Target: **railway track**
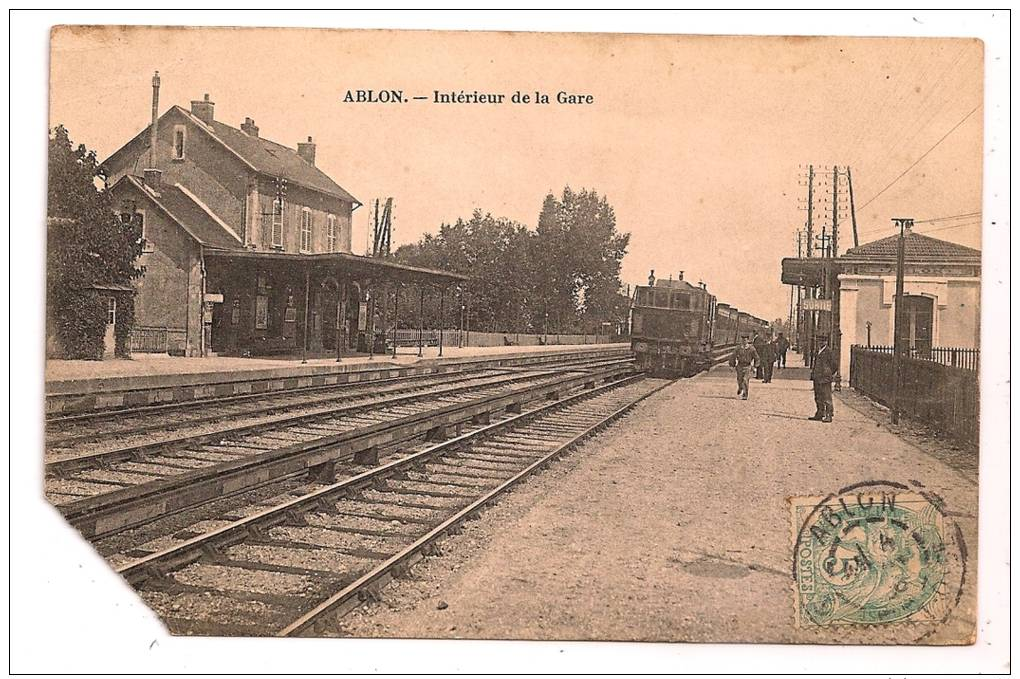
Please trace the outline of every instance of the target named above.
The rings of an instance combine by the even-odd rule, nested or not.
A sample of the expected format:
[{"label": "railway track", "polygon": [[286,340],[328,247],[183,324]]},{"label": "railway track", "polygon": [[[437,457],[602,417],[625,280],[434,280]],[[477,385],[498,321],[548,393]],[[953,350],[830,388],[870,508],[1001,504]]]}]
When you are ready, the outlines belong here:
[{"label": "railway track", "polygon": [[471,421],[482,422],[494,412],[517,410],[531,402],[632,372],[630,359],[560,369],[525,372],[482,378],[412,394],[381,397],[353,405],[330,406],[297,414],[290,413],[245,424],[228,423],[215,430],[47,461],[47,495],[72,525],[88,538],[107,536],[208,502],[304,473],[327,482],[335,477],[337,463],[374,463],[380,449],[418,437],[440,439]]},{"label": "railway track", "polygon": [[418,559],[436,552],[439,541],[503,493],[670,382],[602,372],[607,381],[599,387],[589,380],[564,387],[552,402],[544,401],[528,409],[510,407],[489,423],[477,421],[466,430],[439,443],[420,443],[395,460],[336,483],[308,486],[303,493],[281,495],[245,512],[182,533],[183,538],[167,548],[120,563],[118,570],[177,634],[254,635],[298,636],[324,631],[340,616],[367,599],[375,599],[389,580],[406,572]]},{"label": "railway track", "polygon": [[[457,372],[384,378],[361,382],[300,387],[262,392],[213,397],[181,402],[159,403],[70,414],[53,414],[46,418],[46,441],[48,450],[56,452],[85,444],[96,444],[105,440],[116,439],[203,425],[227,418],[256,417],[329,403],[340,399],[357,399],[387,393],[403,392],[456,382],[467,378],[509,374],[523,370],[553,370],[597,364],[598,360],[576,358],[520,368],[471,368]],[[621,357],[600,360],[611,361]]]}]

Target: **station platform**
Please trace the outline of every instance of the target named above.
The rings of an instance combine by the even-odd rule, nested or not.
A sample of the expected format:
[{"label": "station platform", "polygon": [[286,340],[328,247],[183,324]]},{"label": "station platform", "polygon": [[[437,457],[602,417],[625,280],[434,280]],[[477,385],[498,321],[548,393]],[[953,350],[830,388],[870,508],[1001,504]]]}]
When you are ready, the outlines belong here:
[{"label": "station platform", "polygon": [[296,358],[250,358],[228,357],[186,358],[138,353],[130,359],[114,359],[101,361],[47,360],[45,372],[46,410],[48,414],[77,412],[116,407],[185,401],[193,399],[300,387],[336,384],[450,371],[467,368],[496,367],[576,356],[608,356],[629,350],[629,343],[606,344],[479,347],[444,347],[441,358],[436,347],[424,347],[420,357],[415,349],[403,348],[396,354],[348,356],[338,363],[334,357],[310,358],[305,363]]},{"label": "station platform", "polygon": [[[426,559],[382,592],[381,602],[352,612],[338,624],[337,635],[361,637],[849,644],[874,643],[965,643],[975,631],[978,474],[939,454],[935,443],[888,425],[888,415],[851,390],[836,393],[833,423],[807,420],[815,411],[809,371],[801,366],[777,370],[771,384],[752,379],[749,401],[739,400],[733,369],[719,365],[707,373],[676,382],[646,400],[627,416],[517,488],[443,544],[442,557]],[[911,624],[798,626],[795,615],[793,568],[796,532],[788,497],[825,495],[855,484],[880,481],[920,485],[941,498],[962,532],[973,558],[959,600],[947,599],[950,617],[931,635]]]}]

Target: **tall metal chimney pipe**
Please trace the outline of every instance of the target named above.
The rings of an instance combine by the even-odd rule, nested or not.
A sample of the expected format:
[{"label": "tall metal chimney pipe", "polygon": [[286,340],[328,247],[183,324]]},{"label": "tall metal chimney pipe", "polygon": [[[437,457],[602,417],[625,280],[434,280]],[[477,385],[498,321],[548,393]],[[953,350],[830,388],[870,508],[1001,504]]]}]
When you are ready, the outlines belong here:
[{"label": "tall metal chimney pipe", "polygon": [[152,85],[153,89],[150,134],[150,141],[148,169],[156,169],[156,154],[158,127],[158,105],[160,81],[159,72],[156,70],[152,79]]}]

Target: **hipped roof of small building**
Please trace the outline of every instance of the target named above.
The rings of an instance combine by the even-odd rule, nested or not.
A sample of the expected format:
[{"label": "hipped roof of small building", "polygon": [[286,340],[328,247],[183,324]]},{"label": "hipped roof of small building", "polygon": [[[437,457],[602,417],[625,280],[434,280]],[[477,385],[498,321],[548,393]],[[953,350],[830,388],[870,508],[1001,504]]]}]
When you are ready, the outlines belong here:
[{"label": "hipped roof of small building", "polygon": [[[975,249],[915,232],[910,230],[904,237],[905,259],[912,262],[922,261],[927,262],[980,262],[981,252]],[[896,261],[899,235],[895,234],[890,236],[849,249],[840,259],[846,260]]]}]

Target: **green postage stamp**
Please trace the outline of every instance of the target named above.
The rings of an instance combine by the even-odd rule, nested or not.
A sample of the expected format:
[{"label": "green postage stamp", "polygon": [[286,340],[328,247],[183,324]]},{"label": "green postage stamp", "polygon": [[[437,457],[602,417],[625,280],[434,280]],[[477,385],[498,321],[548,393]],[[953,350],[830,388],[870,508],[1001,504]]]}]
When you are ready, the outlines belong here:
[{"label": "green postage stamp", "polygon": [[795,497],[790,499],[794,536],[794,572],[797,626],[803,628],[843,625],[880,625],[896,623],[938,623],[946,619],[957,600],[956,585],[962,585],[965,555],[955,524],[947,520],[939,497],[886,481],[854,485],[826,497]]}]

